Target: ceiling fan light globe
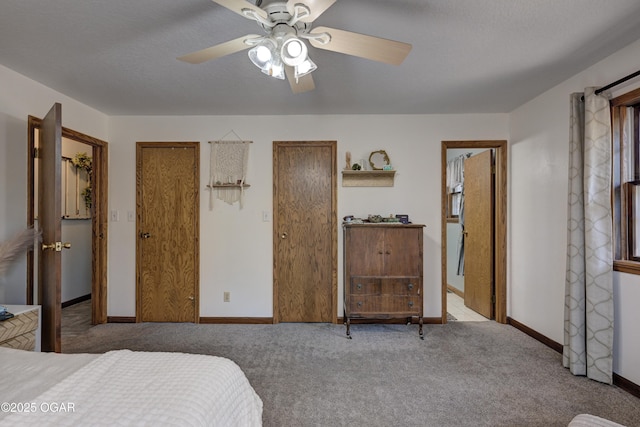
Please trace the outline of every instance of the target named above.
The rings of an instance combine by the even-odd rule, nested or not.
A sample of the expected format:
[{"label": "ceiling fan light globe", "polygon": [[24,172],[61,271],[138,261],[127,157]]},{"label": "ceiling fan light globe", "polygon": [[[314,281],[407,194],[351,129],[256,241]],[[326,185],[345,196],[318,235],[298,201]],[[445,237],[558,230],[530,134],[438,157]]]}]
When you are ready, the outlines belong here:
[{"label": "ceiling fan light globe", "polygon": [[267,46],[260,45],[256,47],[256,56],[258,60],[262,62],[266,62],[270,60],[272,57],[271,50],[266,47]]},{"label": "ceiling fan light globe", "polygon": [[285,73],[284,68],[281,63],[274,63],[268,73],[269,76],[282,80],[286,79],[285,78]]},{"label": "ceiling fan light globe", "polygon": [[249,58],[254,65],[262,70],[266,70],[270,68],[270,58],[264,61],[264,55],[259,54],[259,48],[262,46],[257,46],[249,50],[248,54]]},{"label": "ceiling fan light globe", "polygon": [[292,57],[297,57],[301,55],[303,48],[302,50],[301,42],[292,39],[286,46],[287,52],[288,55]]},{"label": "ceiling fan light globe", "polygon": [[316,70],[317,66],[312,60],[308,58],[300,64],[295,66],[294,69],[294,77],[297,79],[310,73]]},{"label": "ceiling fan light globe", "polygon": [[276,43],[269,39],[265,39],[255,46],[248,51],[248,55],[250,59],[256,66],[262,70],[269,70],[276,59],[277,54],[276,51]]},{"label": "ceiling fan light globe", "polygon": [[280,49],[280,53],[282,60],[286,65],[293,66],[299,65],[307,59],[308,50],[304,42],[295,36],[285,38]]}]

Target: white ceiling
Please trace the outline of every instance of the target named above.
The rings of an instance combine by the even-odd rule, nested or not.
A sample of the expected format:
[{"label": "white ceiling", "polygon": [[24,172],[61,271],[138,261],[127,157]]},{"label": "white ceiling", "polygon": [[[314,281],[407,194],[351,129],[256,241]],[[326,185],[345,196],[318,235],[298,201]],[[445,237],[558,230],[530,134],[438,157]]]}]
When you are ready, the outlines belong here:
[{"label": "white ceiling", "polygon": [[110,115],[390,114],[485,113],[507,112],[632,42],[640,38],[640,0],[339,0],[315,21],[314,26],[326,26],[411,43],[414,48],[401,66],[389,65],[310,47],[310,56],[319,67],[313,74],[316,90],[293,95],[287,82],[265,76],[249,60],[245,51],[197,65],[177,61],[176,57],[251,33],[262,34],[257,24],[207,0],[0,0],[0,64]]}]

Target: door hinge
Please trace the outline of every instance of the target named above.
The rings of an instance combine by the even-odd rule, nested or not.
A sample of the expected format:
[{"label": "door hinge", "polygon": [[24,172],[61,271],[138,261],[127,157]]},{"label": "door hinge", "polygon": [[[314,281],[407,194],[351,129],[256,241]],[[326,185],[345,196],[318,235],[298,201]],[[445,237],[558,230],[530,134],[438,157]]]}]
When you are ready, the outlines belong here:
[{"label": "door hinge", "polygon": [[40,149],[38,147],[34,147],[33,150],[32,154],[33,158],[39,158],[40,156]]},{"label": "door hinge", "polygon": [[496,171],[496,169],[495,164],[492,164],[491,167],[491,173],[495,175]]},{"label": "door hinge", "polygon": [[494,304],[496,303],[496,298],[494,293],[491,297],[491,303]]}]

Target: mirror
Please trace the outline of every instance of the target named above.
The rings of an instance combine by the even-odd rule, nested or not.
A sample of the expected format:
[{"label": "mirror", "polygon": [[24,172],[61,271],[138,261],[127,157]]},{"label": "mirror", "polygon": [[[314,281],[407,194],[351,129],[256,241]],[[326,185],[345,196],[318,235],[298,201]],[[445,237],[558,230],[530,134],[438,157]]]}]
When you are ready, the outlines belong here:
[{"label": "mirror", "polygon": [[377,151],[372,151],[369,157],[369,162],[371,166],[372,170],[383,170],[384,166],[390,166],[390,160],[385,150],[379,150]]}]

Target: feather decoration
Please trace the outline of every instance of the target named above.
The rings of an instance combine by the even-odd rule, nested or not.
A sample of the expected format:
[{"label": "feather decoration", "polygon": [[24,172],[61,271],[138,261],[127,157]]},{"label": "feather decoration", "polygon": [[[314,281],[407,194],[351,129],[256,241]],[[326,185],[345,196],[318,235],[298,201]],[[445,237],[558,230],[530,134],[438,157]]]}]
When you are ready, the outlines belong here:
[{"label": "feather decoration", "polygon": [[30,227],[22,231],[6,242],[0,244],[0,278],[7,271],[16,258],[17,258],[28,250],[33,248],[35,240],[40,241],[41,231]]}]

